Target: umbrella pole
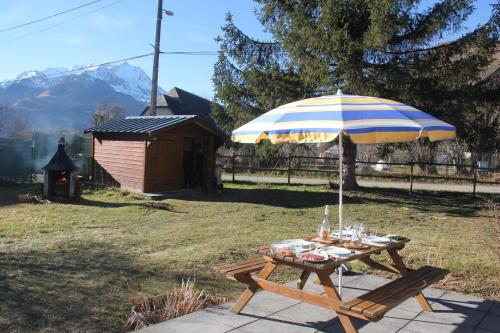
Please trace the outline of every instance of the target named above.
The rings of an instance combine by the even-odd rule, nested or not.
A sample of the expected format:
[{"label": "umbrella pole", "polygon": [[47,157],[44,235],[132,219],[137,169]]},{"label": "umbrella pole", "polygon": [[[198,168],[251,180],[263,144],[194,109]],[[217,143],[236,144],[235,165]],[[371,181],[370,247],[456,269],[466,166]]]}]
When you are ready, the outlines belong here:
[{"label": "umbrella pole", "polygon": [[[339,156],[339,242],[342,243],[343,218],[343,155],[342,134],[342,130],[339,133],[339,150],[338,148]],[[338,280],[339,295],[342,296],[342,264],[339,268],[339,282]]]}]

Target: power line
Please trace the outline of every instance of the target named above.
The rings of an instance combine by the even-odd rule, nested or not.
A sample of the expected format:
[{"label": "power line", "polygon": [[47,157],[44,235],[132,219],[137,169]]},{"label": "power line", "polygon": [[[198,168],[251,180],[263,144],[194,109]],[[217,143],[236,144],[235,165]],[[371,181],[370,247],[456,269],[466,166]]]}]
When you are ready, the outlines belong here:
[{"label": "power line", "polygon": [[[64,74],[81,71],[88,69],[97,68],[108,65],[110,65],[127,61],[139,59],[152,56],[155,53],[151,52],[152,53],[148,53],[130,57],[101,63],[70,69],[65,71],[59,72],[55,74],[45,76],[48,78],[53,78],[61,76]],[[205,56],[211,56],[219,54],[213,51],[171,51],[169,52],[160,52],[161,55],[182,55]],[[18,79],[16,80],[5,80],[2,82],[8,81],[9,84],[20,82],[27,79]]]},{"label": "power line", "polygon": [[169,52],[160,52],[160,54],[175,55],[208,55],[206,56],[213,55],[218,55],[218,52],[214,51],[173,51]]},{"label": "power line", "polygon": [[148,54],[144,54],[127,58],[116,60],[106,62],[97,64],[87,65],[89,66],[80,67],[61,72],[58,73],[54,75],[48,76],[47,75],[48,78],[60,76],[63,74],[67,73],[76,72],[88,69],[101,67],[104,66],[122,62],[148,57],[153,55],[153,53],[146,53]]},{"label": "power line", "polygon": [[[68,23],[101,10],[117,4],[125,0],[118,0],[106,5],[87,12],[80,15],[75,16],[69,19],[42,29],[23,35],[7,40],[0,42],[0,46],[8,43],[14,41],[28,37],[54,28]],[[102,1],[104,0],[100,0],[98,1]]]},{"label": "power line", "polygon": [[0,30],[0,33],[3,32],[12,30],[26,26],[46,20],[61,15],[74,11],[79,9],[105,0],[95,0],[70,9],[50,15],[45,17],[14,26]]}]

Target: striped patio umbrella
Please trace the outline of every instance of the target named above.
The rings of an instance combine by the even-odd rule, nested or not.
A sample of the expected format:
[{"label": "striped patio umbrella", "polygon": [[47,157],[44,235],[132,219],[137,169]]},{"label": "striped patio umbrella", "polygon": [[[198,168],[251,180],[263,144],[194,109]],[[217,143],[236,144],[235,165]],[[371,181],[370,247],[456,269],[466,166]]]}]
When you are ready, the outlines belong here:
[{"label": "striped patio umbrella", "polygon": [[[344,94],[339,90],[336,95],[324,96],[302,100],[283,105],[260,116],[232,132],[232,138],[233,142],[248,143],[258,143],[263,140],[268,140],[272,143],[319,143],[330,142],[339,137],[339,142],[342,142],[342,136],[347,135],[355,144],[365,144],[388,143],[412,141],[426,136],[431,141],[456,138],[455,127],[413,107],[391,100],[374,97],[352,95]],[[342,168],[339,168],[339,230],[341,234],[343,228],[342,179]],[[343,165],[343,153],[341,143],[339,149],[339,165]]]}]

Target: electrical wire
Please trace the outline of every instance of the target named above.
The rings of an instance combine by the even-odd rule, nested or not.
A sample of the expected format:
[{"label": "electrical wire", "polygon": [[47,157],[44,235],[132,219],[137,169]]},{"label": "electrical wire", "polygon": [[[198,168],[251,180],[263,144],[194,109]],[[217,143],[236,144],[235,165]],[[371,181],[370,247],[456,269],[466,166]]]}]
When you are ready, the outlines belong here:
[{"label": "electrical wire", "polygon": [[218,55],[218,52],[212,51],[172,51],[170,52],[160,52],[160,54],[173,55]]},{"label": "electrical wire", "polygon": [[23,35],[7,40],[0,42],[0,45],[2,45],[28,37],[54,28],[71,22],[77,19],[84,17],[101,10],[117,4],[124,1],[125,0],[118,0],[113,2],[82,14],[80,15],[75,16],[69,19],[53,25],[47,27],[43,29],[37,30],[33,32]]},{"label": "electrical wire", "polygon": [[68,13],[93,4],[104,1],[105,0],[95,0],[70,9],[50,15],[42,18],[27,22],[20,24],[7,28],[2,29],[1,28],[0,33],[3,32],[12,30],[27,26],[36,23],[41,22],[48,19],[54,18],[54,17]]},{"label": "electrical wire", "polygon": [[[143,58],[153,56],[154,52],[148,53],[121,59],[109,61],[97,64],[91,64],[91,65],[74,68],[64,71],[59,72],[55,74],[45,76],[48,78],[53,78],[61,76],[64,74],[86,70],[114,64]],[[170,51],[168,52],[160,52],[161,55],[182,55],[205,56],[213,56],[219,53],[212,51]],[[11,84],[27,80],[24,78],[20,79],[14,80],[4,80],[3,82]]]}]

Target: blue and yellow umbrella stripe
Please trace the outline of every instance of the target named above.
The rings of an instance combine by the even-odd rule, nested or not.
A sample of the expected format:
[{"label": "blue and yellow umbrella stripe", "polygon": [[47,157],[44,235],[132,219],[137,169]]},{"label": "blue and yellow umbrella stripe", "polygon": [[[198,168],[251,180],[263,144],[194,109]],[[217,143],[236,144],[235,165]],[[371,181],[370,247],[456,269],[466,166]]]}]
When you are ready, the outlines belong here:
[{"label": "blue and yellow umbrella stripe", "polygon": [[425,136],[432,141],[451,139],[455,137],[455,127],[440,120],[433,116],[415,108],[390,100],[373,97],[338,94],[308,99],[287,104],[272,110],[233,131],[232,141],[244,143],[258,143],[263,140],[269,140],[273,143],[317,143],[334,141],[341,130],[344,135],[348,135],[354,143],[361,144],[400,142],[412,141]]}]

